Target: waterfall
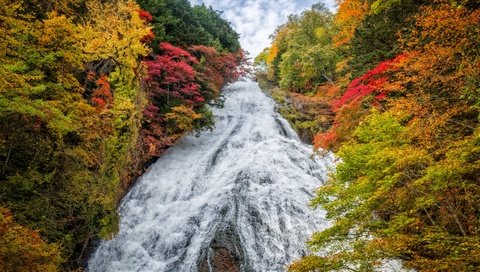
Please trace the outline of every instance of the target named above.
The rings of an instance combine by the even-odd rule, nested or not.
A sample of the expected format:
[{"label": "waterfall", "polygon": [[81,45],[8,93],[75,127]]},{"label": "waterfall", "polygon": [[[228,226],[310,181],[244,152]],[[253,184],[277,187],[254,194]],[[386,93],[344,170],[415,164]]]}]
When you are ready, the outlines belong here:
[{"label": "waterfall", "polygon": [[312,147],[301,142],[291,127],[275,110],[275,103],[262,92],[256,83],[248,80],[235,83],[226,88],[224,108],[214,108],[216,126],[214,130],[186,136],[157,161],[124,198],[119,209],[121,220],[119,233],[111,240],[102,242],[89,261],[88,271],[228,271],[277,271],[284,271],[290,262],[308,253],[305,243],[314,231],[322,230],[328,226],[324,211],[309,208],[308,203],[334,166],[334,155],[327,155],[322,158],[312,155]]}]

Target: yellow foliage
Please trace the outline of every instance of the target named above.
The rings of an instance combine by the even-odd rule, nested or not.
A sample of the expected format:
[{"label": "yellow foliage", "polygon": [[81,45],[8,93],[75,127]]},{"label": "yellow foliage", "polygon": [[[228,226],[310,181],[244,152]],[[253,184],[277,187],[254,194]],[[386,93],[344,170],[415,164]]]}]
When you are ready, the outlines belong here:
[{"label": "yellow foliage", "polygon": [[8,88],[12,88],[25,85],[27,80],[35,76],[31,75],[28,78],[24,76],[20,76],[15,70],[21,70],[25,68],[24,64],[16,59],[27,46],[24,42],[25,37],[32,35],[35,29],[34,24],[29,21],[32,17],[22,14],[18,14],[21,9],[21,5],[15,1],[11,0],[0,0],[0,36],[2,37],[0,40],[0,93],[2,93]]},{"label": "yellow foliage", "polygon": [[139,6],[132,1],[120,1],[113,3],[102,3],[99,1],[91,0],[86,3],[90,13],[89,19],[83,27],[82,35],[83,45],[83,49],[86,54],[86,62],[100,58],[107,59],[112,59],[115,63],[127,68],[136,68],[138,64],[138,56],[145,56],[149,51],[148,47],[141,41],[150,31],[138,14]]},{"label": "yellow foliage", "polygon": [[267,57],[266,62],[268,65],[272,64],[275,59],[277,56],[279,52],[279,50],[278,46],[274,43],[271,47],[269,51],[269,53]]},{"label": "yellow foliage", "polygon": [[175,124],[175,130],[180,130],[183,132],[188,131],[192,131],[194,127],[194,121],[198,119],[202,118],[202,115],[197,113],[191,108],[184,106],[186,105],[182,105],[180,106],[174,107],[172,108],[172,112],[166,114],[166,117],[167,121],[173,121]]},{"label": "yellow foliage", "polygon": [[[393,111],[407,113],[411,116],[410,125],[410,135],[427,148],[436,149],[445,145],[446,140],[457,141],[458,136],[450,137],[445,135],[455,135],[461,131],[470,129],[475,126],[475,120],[461,120],[461,117],[475,115],[475,110],[471,105],[478,97],[478,88],[480,65],[478,44],[480,17],[480,10],[470,11],[464,8],[452,8],[447,1],[436,1],[443,4],[436,7],[424,7],[416,19],[416,28],[408,38],[405,49],[411,52],[404,62],[399,64],[404,67],[396,74],[397,82],[390,89],[396,89],[405,93],[404,98],[397,99],[392,105]],[[449,131],[455,129],[459,131]]]},{"label": "yellow foliage", "polygon": [[275,35],[273,42],[266,60],[267,65],[272,65],[275,60],[280,52],[279,43],[280,45],[287,36],[290,31],[288,25],[283,25],[285,26],[280,27],[276,34]]}]

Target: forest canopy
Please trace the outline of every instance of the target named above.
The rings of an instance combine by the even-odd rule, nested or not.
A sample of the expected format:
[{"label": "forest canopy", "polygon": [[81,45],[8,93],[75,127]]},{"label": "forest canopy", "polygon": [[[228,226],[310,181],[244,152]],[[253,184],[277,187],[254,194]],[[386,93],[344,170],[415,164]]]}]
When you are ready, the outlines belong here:
[{"label": "forest canopy", "polygon": [[217,11],[205,6],[192,6],[185,0],[138,1],[72,0],[47,1],[41,0],[0,0],[0,96],[0,271],[51,271],[76,269],[81,266],[93,240],[112,237],[118,229],[117,204],[131,183],[159,156],[185,133],[213,127],[213,119],[208,105],[219,96],[222,87],[240,76],[244,57],[238,41],[239,36]]},{"label": "forest canopy", "polygon": [[[273,37],[272,45],[256,58],[257,77],[261,83],[271,89],[274,97],[283,104],[282,110],[300,133],[305,133],[319,151],[334,150],[341,160],[336,171],[325,185],[319,189],[310,205],[325,209],[333,223],[331,227],[314,234],[308,244],[314,253],[290,265],[290,271],[373,271],[387,260],[400,260],[404,267],[418,271],[476,271],[480,265],[479,207],[480,155],[479,121],[480,89],[480,4],[471,0],[459,1],[447,0],[421,1],[339,0],[335,15],[321,5],[316,5],[299,15],[292,15],[286,24],[279,26]],[[304,110],[313,103],[317,103],[313,110]]]}]

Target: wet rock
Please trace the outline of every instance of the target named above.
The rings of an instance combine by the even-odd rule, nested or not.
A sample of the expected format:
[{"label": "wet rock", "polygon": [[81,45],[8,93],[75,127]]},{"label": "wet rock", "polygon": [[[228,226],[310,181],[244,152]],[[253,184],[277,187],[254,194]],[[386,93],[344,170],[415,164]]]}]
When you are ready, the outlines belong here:
[{"label": "wet rock", "polygon": [[230,223],[228,226],[218,232],[208,247],[201,256],[198,269],[199,272],[235,272],[246,271],[247,264],[240,239],[234,227]]}]

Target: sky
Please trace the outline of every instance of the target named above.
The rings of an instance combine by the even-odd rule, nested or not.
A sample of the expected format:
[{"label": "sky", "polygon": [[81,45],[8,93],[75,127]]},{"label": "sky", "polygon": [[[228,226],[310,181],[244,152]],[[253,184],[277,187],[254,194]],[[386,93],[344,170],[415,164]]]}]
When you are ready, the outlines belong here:
[{"label": "sky", "polygon": [[333,9],[334,4],[334,0],[242,0],[189,0],[193,5],[203,3],[208,6],[211,6],[217,10],[223,11],[222,17],[231,22],[233,27],[240,35],[240,41],[243,49],[249,52],[252,59],[266,47],[270,46],[270,41],[269,37],[275,30],[277,26],[285,22],[289,14],[299,14],[304,10],[319,2],[325,3],[329,8]]}]

